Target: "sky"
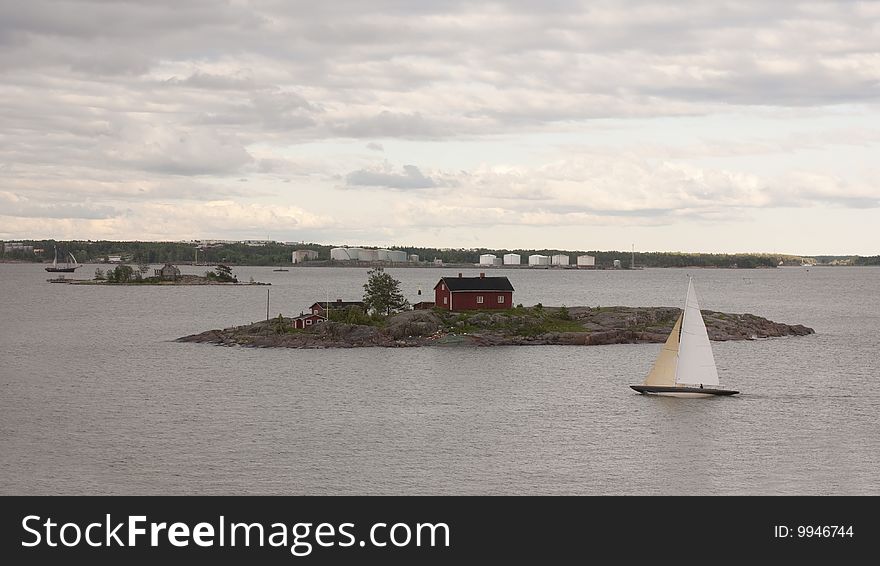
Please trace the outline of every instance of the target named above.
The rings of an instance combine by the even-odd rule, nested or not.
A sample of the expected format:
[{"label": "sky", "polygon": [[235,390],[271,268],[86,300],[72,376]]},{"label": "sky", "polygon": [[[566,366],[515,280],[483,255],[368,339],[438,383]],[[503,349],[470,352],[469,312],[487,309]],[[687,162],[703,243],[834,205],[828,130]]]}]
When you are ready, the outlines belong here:
[{"label": "sky", "polygon": [[336,0],[322,3],[294,0],[0,1],[0,239],[114,239],[119,240],[266,239],[348,245],[402,245],[477,248],[737,252],[877,255],[880,245],[880,2],[652,1],[511,0],[507,1]]}]

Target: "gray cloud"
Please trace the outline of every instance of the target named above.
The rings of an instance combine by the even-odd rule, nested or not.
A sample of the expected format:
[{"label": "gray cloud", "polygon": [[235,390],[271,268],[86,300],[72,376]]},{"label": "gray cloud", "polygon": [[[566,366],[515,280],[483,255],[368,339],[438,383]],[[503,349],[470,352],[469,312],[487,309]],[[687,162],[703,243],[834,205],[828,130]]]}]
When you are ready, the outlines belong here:
[{"label": "gray cloud", "polygon": [[349,173],[346,177],[346,184],[351,187],[360,186],[383,187],[397,189],[420,189],[433,188],[437,186],[433,179],[422,174],[418,167],[411,165],[403,165],[403,174],[380,171],[360,170]]},{"label": "gray cloud", "polygon": [[[349,187],[449,190],[466,200],[474,216],[512,223],[588,222],[598,215],[655,218],[679,209],[709,216],[721,208],[751,208],[827,204],[853,208],[878,206],[876,188],[820,170],[813,176],[759,175],[745,167],[677,166],[719,153],[790,155],[802,140],[752,138],[736,146],[695,148],[693,139],[665,150],[669,164],[627,158],[591,167],[544,143],[558,134],[593,132],[606,120],[748,115],[759,107],[769,113],[875,111],[880,97],[879,37],[880,7],[872,2],[721,2],[638,0],[607,2],[509,0],[504,3],[371,1],[344,0],[321,4],[301,0],[116,2],[89,0],[0,2],[0,187],[20,199],[14,211],[51,218],[101,219],[122,208],[232,197],[244,201],[272,195],[271,183],[298,178],[283,189],[290,202],[307,201],[314,192],[338,188],[334,173]],[[557,152],[546,166],[499,166],[513,160],[502,151],[536,133],[547,137],[527,141],[538,151]],[[381,152],[390,139],[408,140],[393,150],[417,148],[400,158],[423,166],[371,168],[362,147]],[[477,168],[468,147],[443,144],[503,141],[483,154],[490,163]],[[464,222],[469,217],[458,209],[444,215],[439,202],[425,202],[437,222]],[[284,223],[263,209],[233,209],[244,220]],[[437,191],[412,190],[405,198],[427,200]],[[810,151],[821,151],[829,141],[810,138]],[[632,146],[638,135],[631,132],[618,135]],[[440,167],[469,169],[464,173],[440,173]],[[671,121],[669,136],[680,135]],[[426,156],[437,149],[436,164]],[[857,172],[868,180],[873,171]]]},{"label": "gray cloud", "polygon": [[118,215],[119,211],[113,207],[88,203],[88,204],[54,203],[40,203],[0,192],[0,202],[3,206],[0,210],[0,215],[11,217],[38,218],[65,219],[106,219]]}]

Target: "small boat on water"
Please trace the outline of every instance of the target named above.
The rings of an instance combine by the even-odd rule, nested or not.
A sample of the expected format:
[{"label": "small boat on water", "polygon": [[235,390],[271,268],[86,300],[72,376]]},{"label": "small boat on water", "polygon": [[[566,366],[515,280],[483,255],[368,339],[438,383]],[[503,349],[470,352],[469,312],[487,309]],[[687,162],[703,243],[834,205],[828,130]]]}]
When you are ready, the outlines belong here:
[{"label": "small boat on water", "polygon": [[689,398],[699,398],[734,395],[739,391],[718,388],[719,380],[714,357],[693,284],[693,280],[689,277],[688,290],[684,308],[677,320],[652,369],[642,385],[632,385],[631,388],[640,393]]},{"label": "small boat on water", "polygon": [[58,263],[58,259],[57,246],[55,246],[55,252],[52,266],[45,267],[45,271],[52,273],[72,273],[80,267],[72,253],[68,252],[68,257],[74,261],[72,266],[69,260],[61,267]]}]

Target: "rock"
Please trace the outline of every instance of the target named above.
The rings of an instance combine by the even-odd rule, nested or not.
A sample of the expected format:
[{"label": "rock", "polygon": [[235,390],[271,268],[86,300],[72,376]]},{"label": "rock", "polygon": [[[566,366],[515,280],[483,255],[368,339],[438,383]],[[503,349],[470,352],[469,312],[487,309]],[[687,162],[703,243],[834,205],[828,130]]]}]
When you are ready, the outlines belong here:
[{"label": "rock", "polygon": [[[569,318],[560,318],[554,309],[519,309],[497,312],[454,313],[425,310],[404,312],[388,318],[384,327],[327,322],[302,330],[290,331],[290,319],[283,319],[284,324],[279,325],[276,319],[220,330],[212,330],[177,339],[182,342],[198,342],[259,347],[320,348],[342,348],[375,346],[394,347],[470,345],[490,346],[499,345],[599,345],[629,343],[662,343],[667,339],[681,311],[671,307],[569,307]],[[806,326],[777,323],[751,314],[736,314],[702,311],[710,339],[715,341],[744,340],[785,336],[803,336],[815,332]]]},{"label": "rock", "polygon": [[415,310],[402,313],[390,318],[383,332],[395,339],[401,339],[409,337],[417,337],[430,336],[439,330],[442,325],[440,318],[430,310]]}]

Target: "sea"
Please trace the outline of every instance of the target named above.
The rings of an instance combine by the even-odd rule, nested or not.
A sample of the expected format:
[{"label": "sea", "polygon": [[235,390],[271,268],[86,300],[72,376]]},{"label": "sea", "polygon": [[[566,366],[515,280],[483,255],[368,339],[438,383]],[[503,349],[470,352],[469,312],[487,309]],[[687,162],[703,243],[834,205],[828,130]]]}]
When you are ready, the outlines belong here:
[{"label": "sea", "polygon": [[[515,289],[514,303],[577,306],[681,306],[691,274],[703,309],[760,315],[775,321],[811,326],[817,333],[806,337],[712,343],[722,386],[742,391],[735,397],[693,400],[641,396],[628,387],[645,379],[661,345],[370,348],[309,350],[233,347],[174,342],[180,336],[262,320],[269,314],[298,315],[316,301],[361,299],[367,268],[292,267],[286,272],[267,267],[235,267],[239,280],[268,282],[272,286],[78,286],[47,283],[48,275],[39,264],[0,264],[0,494],[310,494],[511,494],[880,495],[880,267],[802,267],[767,269],[550,270],[483,268],[492,276],[508,276]],[[387,268],[411,302],[431,299],[440,276],[476,275],[480,268]],[[105,266],[85,265],[74,277],[88,278]],[[206,267],[182,266],[183,273],[204,273]]]}]

